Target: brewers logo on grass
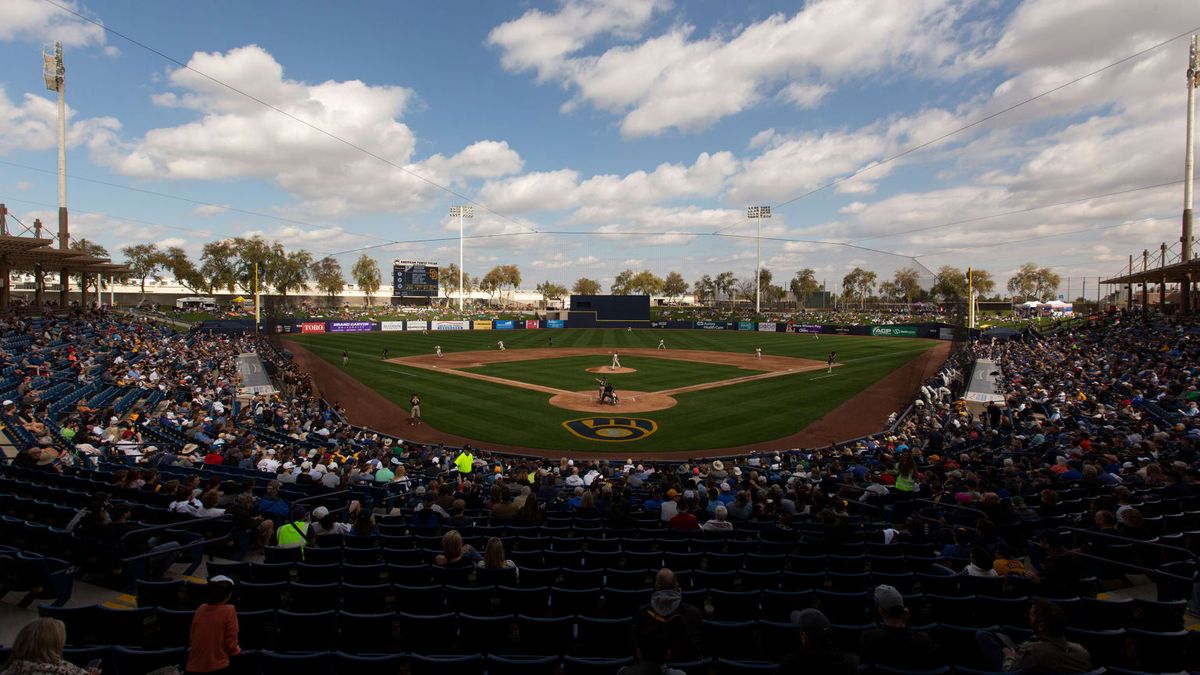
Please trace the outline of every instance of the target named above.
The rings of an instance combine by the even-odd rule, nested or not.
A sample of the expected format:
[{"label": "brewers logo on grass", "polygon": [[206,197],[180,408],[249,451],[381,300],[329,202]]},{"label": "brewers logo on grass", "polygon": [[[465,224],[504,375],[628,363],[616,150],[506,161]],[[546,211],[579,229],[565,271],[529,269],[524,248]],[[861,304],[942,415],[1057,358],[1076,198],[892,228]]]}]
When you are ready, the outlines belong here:
[{"label": "brewers logo on grass", "polygon": [[657,424],[652,420],[639,418],[621,417],[586,417],[563,422],[563,426],[574,435],[589,440],[599,441],[620,442],[640,440],[645,438],[657,431]]}]

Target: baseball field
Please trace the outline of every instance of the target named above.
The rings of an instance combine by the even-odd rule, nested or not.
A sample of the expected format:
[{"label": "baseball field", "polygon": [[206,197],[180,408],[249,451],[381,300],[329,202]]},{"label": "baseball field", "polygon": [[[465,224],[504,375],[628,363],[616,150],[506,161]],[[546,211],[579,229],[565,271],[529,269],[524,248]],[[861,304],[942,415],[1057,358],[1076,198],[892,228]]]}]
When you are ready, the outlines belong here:
[{"label": "baseball field", "polygon": [[[864,432],[881,428],[886,415],[908,400],[949,344],[925,339],[716,331],[618,330],[563,329],[559,330],[396,332],[288,336],[286,345],[311,373],[323,396],[346,407],[351,421],[421,441],[472,442],[487,448],[625,456],[673,453],[697,455],[751,446],[780,447],[821,444],[842,439],[823,435],[852,433],[847,422],[858,421]],[[410,426],[408,411],[411,394],[420,396],[423,424]],[[601,377],[611,384],[618,399],[616,405],[599,403]],[[841,421],[805,437],[832,410]],[[836,352],[832,371],[826,363],[831,352]],[[622,368],[611,369],[614,351]]]}]

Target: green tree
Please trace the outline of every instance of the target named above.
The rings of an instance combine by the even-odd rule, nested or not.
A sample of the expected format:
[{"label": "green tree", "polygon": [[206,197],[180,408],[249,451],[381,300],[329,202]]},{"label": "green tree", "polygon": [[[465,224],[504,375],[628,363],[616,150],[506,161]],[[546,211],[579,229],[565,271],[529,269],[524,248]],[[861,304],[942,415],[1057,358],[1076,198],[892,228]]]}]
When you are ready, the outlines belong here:
[{"label": "green tree", "polygon": [[543,302],[553,299],[562,299],[567,295],[568,291],[566,287],[548,280],[536,286],[536,288],[542,295]]},{"label": "green tree", "polygon": [[358,288],[365,293],[368,305],[372,305],[372,297],[380,290],[382,278],[378,263],[371,257],[364,253],[354,263],[351,273]]},{"label": "green tree", "polygon": [[167,248],[162,254],[162,265],[163,269],[170,272],[178,284],[194,293],[206,293],[210,292],[204,277],[187,255],[186,251],[181,247],[175,246]]},{"label": "green tree", "polygon": [[628,287],[630,292],[651,295],[651,296],[661,294],[663,287],[663,280],[659,277],[648,270],[644,270],[634,275],[630,280]]},{"label": "green tree", "polygon": [[[500,272],[500,289],[508,288],[514,290],[520,286],[522,279],[518,266],[513,264],[499,266]],[[505,307],[508,304],[506,300]]]},{"label": "green tree", "polygon": [[1027,300],[1037,295],[1039,280],[1039,269],[1035,263],[1030,262],[1023,265],[1008,281],[1006,287],[1008,291],[1015,299]]},{"label": "green tree", "polygon": [[626,269],[617,275],[613,283],[610,287],[610,293],[614,295],[627,295],[630,291],[630,282],[633,278],[635,273],[630,269]]},{"label": "green tree", "polygon": [[496,293],[502,286],[503,282],[503,274],[498,265],[480,278],[477,285],[480,290],[486,291],[489,295],[489,302],[493,300]]},{"label": "green tree", "polygon": [[976,269],[972,271],[972,284],[974,289],[982,296],[986,295],[994,291],[995,287],[995,282],[990,272],[982,269]]},{"label": "green tree", "polygon": [[161,277],[156,273],[164,266],[163,255],[159,250],[156,244],[139,244],[126,246],[121,249],[126,261],[126,265],[130,268],[133,278],[139,279],[141,295],[145,297],[145,284],[147,278],[153,276],[157,282]]},{"label": "green tree", "polygon": [[211,291],[224,289],[232,294],[237,284],[238,274],[235,264],[237,257],[234,242],[231,238],[207,243],[203,247],[201,255],[201,265],[199,272],[203,278],[205,287]]},{"label": "green tree", "polygon": [[335,303],[335,297],[343,291],[345,284],[340,263],[331,256],[327,256],[312,264],[312,275],[316,286],[321,292],[325,293],[332,307]]},{"label": "green tree", "polygon": [[280,295],[282,305],[286,307],[288,294],[292,292],[304,292],[314,260],[312,255],[303,249],[286,253],[273,270],[271,284],[275,292]]},{"label": "green tree", "polygon": [[601,293],[601,286],[598,281],[585,277],[581,277],[575,281],[572,287],[572,293],[579,295],[595,295]]},{"label": "green tree", "polygon": [[773,274],[768,268],[759,268],[759,285],[758,287],[761,299],[770,302],[767,298],[768,294],[767,292],[772,284],[773,278]]},{"label": "green tree", "polygon": [[[69,249],[86,255],[93,258],[109,259],[109,253],[104,246],[84,238],[70,240]],[[73,275],[85,297],[88,293],[89,287],[99,288],[101,281],[98,274],[86,273]]]},{"label": "green tree", "polygon": [[236,238],[232,241],[236,258],[233,264],[235,281],[246,293],[254,293],[256,276],[260,294],[264,287],[278,288],[280,267],[287,256],[280,242],[269,242],[257,235],[251,238]]},{"label": "green tree", "polygon": [[865,306],[866,299],[871,296],[878,275],[873,271],[868,271],[856,266],[852,271],[843,277],[843,294],[849,301],[857,300],[860,305],[860,309]]},{"label": "green tree", "polygon": [[715,290],[716,296],[715,300],[721,296],[725,297],[728,300],[732,301],[733,293],[738,281],[736,277],[732,271],[720,272],[715,279]]},{"label": "green tree", "polygon": [[688,292],[689,284],[679,272],[671,271],[667,275],[663,281],[662,290],[663,294],[669,299],[673,301],[677,300]]},{"label": "green tree", "polygon": [[693,284],[697,301],[702,304],[715,300],[716,289],[715,282],[710,275],[705,274]]},{"label": "green tree", "polygon": [[[447,304],[450,305],[450,299],[452,294],[457,294],[460,283],[460,269],[456,263],[451,263],[444,268],[439,270],[439,286]],[[467,289],[465,273],[462,278],[464,295]]]},{"label": "green tree", "polygon": [[810,268],[805,268],[798,271],[791,280],[789,286],[798,307],[806,303],[809,296],[819,290],[819,285],[816,279],[814,270]]},{"label": "green tree", "polygon": [[934,296],[946,302],[952,302],[962,300],[967,297],[968,287],[966,276],[963,271],[953,266],[947,265],[939,268],[931,291]]},{"label": "green tree", "polygon": [[1044,301],[1055,299],[1061,280],[1060,275],[1052,271],[1049,267],[1038,269],[1035,281],[1035,291],[1039,300]]},{"label": "green tree", "polygon": [[911,305],[913,299],[919,297],[922,292],[920,284],[920,274],[916,269],[909,267],[896,270],[893,277],[893,282],[895,286],[895,295],[896,299],[903,299],[907,304]]}]

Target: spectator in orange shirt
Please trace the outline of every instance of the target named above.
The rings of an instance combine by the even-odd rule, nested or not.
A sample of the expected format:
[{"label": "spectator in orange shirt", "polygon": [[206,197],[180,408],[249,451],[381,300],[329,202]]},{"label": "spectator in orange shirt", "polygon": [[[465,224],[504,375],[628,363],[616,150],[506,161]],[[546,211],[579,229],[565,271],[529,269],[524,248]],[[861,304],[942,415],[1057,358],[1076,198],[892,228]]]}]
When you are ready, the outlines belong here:
[{"label": "spectator in orange shirt", "polygon": [[209,580],[207,591],[207,601],[196,610],[190,629],[190,649],[186,667],[188,674],[230,673],[231,658],[239,654],[238,635],[239,628],[235,607],[229,603],[233,590],[233,580],[225,575],[219,575]]}]

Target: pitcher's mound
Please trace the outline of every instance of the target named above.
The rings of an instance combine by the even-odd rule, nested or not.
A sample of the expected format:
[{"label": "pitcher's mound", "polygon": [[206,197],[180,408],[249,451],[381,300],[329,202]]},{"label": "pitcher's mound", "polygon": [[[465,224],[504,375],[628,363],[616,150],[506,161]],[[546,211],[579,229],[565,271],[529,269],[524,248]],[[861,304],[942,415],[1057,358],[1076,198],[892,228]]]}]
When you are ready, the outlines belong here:
[{"label": "pitcher's mound", "polygon": [[663,394],[632,391],[618,391],[619,403],[615,406],[607,404],[601,405],[598,401],[596,389],[587,391],[559,394],[550,398],[549,403],[556,407],[585,412],[615,414],[646,412],[673,408],[677,402],[673,397]]},{"label": "pitcher's mound", "polygon": [[586,368],[586,372],[601,374],[619,374],[636,372],[635,368],[621,367],[614,369],[607,366],[599,366],[599,367]]}]

